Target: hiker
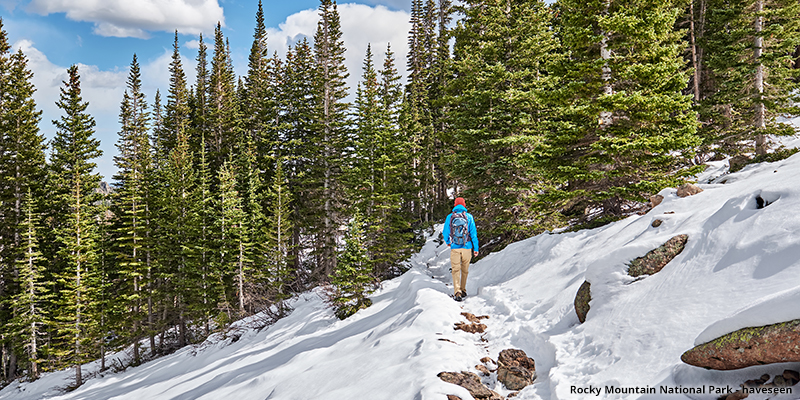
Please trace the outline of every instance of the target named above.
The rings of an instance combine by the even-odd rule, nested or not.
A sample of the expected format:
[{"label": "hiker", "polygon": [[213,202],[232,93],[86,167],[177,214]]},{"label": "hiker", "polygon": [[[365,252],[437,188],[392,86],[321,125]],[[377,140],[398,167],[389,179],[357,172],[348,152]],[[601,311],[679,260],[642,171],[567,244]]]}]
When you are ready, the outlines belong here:
[{"label": "hiker", "polygon": [[476,228],[473,216],[467,211],[465,200],[460,197],[455,199],[454,207],[451,214],[446,217],[443,229],[443,236],[446,243],[451,249],[451,268],[454,291],[454,300],[461,301],[467,296],[466,289],[466,283],[470,261],[473,256],[477,257],[479,248]]}]

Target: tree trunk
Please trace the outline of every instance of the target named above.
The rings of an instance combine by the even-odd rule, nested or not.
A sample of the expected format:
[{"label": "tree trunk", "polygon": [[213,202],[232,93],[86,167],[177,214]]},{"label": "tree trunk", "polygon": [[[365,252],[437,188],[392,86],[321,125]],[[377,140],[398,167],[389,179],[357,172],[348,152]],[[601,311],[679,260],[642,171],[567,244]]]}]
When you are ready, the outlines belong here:
[{"label": "tree trunk", "polygon": [[[756,35],[754,39],[754,62],[756,63],[755,82],[755,87],[757,94],[754,128],[756,135],[755,145],[756,155],[761,155],[766,154],[767,145],[765,136],[763,133],[765,126],[765,106],[763,102],[764,84],[764,66],[760,59],[763,51],[763,38],[761,35],[763,28],[763,16],[757,15],[755,22],[755,29]],[[760,14],[764,8],[764,0],[756,0],[756,12]]]},{"label": "tree trunk", "polygon": [[[602,68],[603,91],[602,96],[608,96],[613,94],[613,90],[611,82],[611,69],[608,62],[611,58],[611,53],[608,48],[609,32],[601,31],[602,37],[600,47],[600,52],[601,58],[605,61]],[[606,110],[600,111],[599,122],[601,129],[608,127],[612,122],[612,111]],[[604,15],[608,15],[610,7],[610,0],[606,0],[605,3]]]}]

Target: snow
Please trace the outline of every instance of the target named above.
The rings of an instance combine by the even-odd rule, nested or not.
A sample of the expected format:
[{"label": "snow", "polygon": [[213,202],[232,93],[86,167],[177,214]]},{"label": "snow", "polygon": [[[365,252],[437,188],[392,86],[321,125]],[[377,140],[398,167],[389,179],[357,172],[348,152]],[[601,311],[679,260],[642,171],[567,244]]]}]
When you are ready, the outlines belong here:
[{"label": "snow", "polygon": [[[764,325],[799,318],[800,272],[800,189],[800,154],[779,162],[750,165],[735,174],[727,174],[724,162],[713,163],[698,179],[703,193],[679,199],[674,188],[662,190],[663,202],[645,215],[634,216],[597,229],[566,233],[547,233],[506,246],[504,250],[487,256],[470,266],[466,301],[459,303],[452,301],[448,250],[433,234],[420,252],[410,259],[411,271],[384,284],[372,297],[374,305],[341,322],[326,305],[320,289],[293,298],[291,315],[262,330],[253,328],[256,319],[239,322],[233,336],[215,335],[205,343],[118,373],[99,373],[73,392],[64,392],[74,371],[49,372],[36,382],[16,382],[0,391],[0,399],[225,399],[445,399],[447,393],[470,399],[467,390],[441,381],[436,375],[443,371],[476,371],[475,367],[485,355],[495,359],[503,348],[519,348],[536,360],[537,382],[521,391],[516,399],[640,398],[645,399],[715,399],[719,395],[576,394],[573,388],[638,387],[733,387],[763,374],[780,375],[784,369],[800,369],[800,363],[760,366],[734,371],[709,371],[681,363],[680,355],[688,349],[740,328]],[[689,236],[685,250],[657,274],[637,280],[626,275],[628,263],[681,233]],[[591,282],[592,300],[585,324],[579,324],[574,308],[575,294],[585,279]],[[455,322],[465,321],[460,312],[489,316],[485,335],[453,330]],[[493,377],[483,379],[498,393],[509,394]],[[771,396],[772,400],[800,398],[798,394]],[[760,196],[770,204],[758,210],[755,197]],[[96,372],[97,363],[85,366],[85,374]],[[650,226],[656,218],[664,221],[658,229]],[[763,399],[767,396],[751,394],[747,399]]]}]

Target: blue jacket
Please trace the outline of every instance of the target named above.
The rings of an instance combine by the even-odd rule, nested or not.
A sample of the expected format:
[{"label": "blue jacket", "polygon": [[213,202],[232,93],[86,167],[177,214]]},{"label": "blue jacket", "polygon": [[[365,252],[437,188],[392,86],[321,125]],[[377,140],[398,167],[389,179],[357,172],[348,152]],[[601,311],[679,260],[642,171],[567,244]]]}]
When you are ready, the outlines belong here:
[{"label": "blue jacket", "polygon": [[[450,243],[450,222],[452,213],[447,216],[443,228],[443,235],[445,242],[453,248],[471,248],[475,251],[479,251],[479,246],[476,227],[473,216],[468,212],[466,214],[469,224],[468,228],[469,230],[471,240],[463,245],[453,244]],[[464,212],[468,210],[465,207],[459,204],[453,208],[453,213]]]}]

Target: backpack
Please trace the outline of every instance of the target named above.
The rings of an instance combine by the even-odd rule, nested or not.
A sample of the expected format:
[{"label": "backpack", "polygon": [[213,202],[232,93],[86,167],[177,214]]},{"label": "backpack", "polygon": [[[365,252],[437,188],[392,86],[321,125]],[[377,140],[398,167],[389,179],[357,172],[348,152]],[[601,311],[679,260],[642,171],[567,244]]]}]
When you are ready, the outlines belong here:
[{"label": "backpack", "polygon": [[458,245],[463,245],[471,241],[469,231],[469,223],[466,212],[451,213],[450,226],[450,243]]}]

